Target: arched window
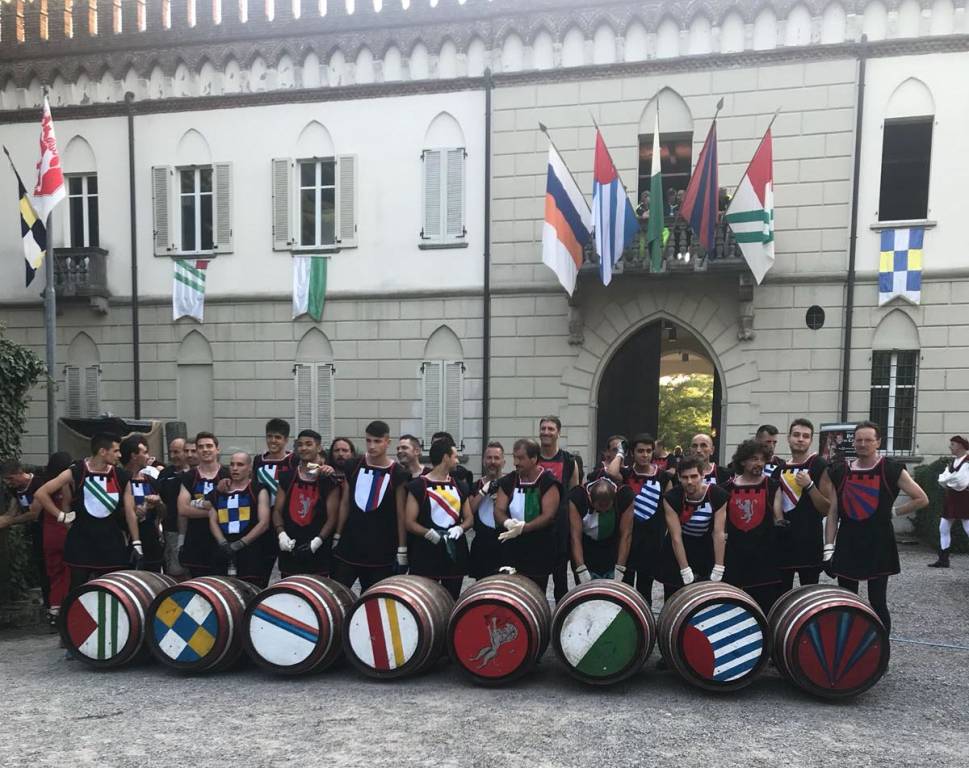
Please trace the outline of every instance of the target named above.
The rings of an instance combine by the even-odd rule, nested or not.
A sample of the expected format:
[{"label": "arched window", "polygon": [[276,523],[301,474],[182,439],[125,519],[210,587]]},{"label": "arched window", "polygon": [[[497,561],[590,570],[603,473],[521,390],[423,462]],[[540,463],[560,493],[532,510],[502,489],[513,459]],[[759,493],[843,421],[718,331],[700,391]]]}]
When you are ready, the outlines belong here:
[{"label": "arched window", "polygon": [[451,434],[459,448],[463,448],[463,420],[464,374],[463,350],[459,339],[448,326],[442,325],[429,338],[425,348],[421,371],[423,382],[423,439],[425,449],[429,449],[433,433],[445,431]]},{"label": "arched window", "polygon": [[928,212],[931,154],[935,108],[932,94],[923,82],[915,78],[908,78],[895,89],[888,102],[883,127],[883,139],[878,221],[902,221],[927,219]]},{"label": "arched window", "polygon": [[68,205],[61,208],[64,247],[75,248],[99,247],[99,230],[98,181],[95,156],[88,142],[82,136],[74,136],[68,143],[63,155],[63,167],[71,170],[65,176],[68,195]]},{"label": "arched window", "polygon": [[911,454],[916,448],[915,430],[919,364],[920,360],[920,341],[917,327],[913,321],[904,311],[896,309],[888,313],[879,323],[872,341],[870,400],[869,418],[880,426],[882,431],[882,449],[891,454]]},{"label": "arched window", "polygon": [[333,382],[335,371],[332,348],[328,339],[318,328],[309,329],[298,344],[294,369],[294,405],[296,432],[306,429],[314,429],[320,433],[324,445],[328,445],[333,437],[334,401]]},{"label": "arched window", "polygon": [[446,112],[441,112],[431,123],[424,137],[424,148],[421,155],[423,168],[422,203],[422,221],[419,248],[447,247],[467,247],[464,206],[466,152],[464,135],[456,119]]},{"label": "arched window", "polygon": [[638,193],[641,199],[644,192],[648,192],[650,187],[653,135],[657,105],[659,109],[659,126],[661,153],[661,164],[664,198],[672,200],[678,192],[686,189],[692,171],[693,125],[692,115],[684,100],[673,89],[665,88],[647,105],[640,120],[639,135],[639,184]]},{"label": "arched window", "polygon": [[178,419],[186,424],[187,434],[193,435],[200,431],[211,431],[214,424],[213,399],[213,360],[211,348],[206,338],[198,330],[193,330],[184,337],[179,346],[177,357],[177,387],[176,394]]},{"label": "arched window", "polygon": [[100,414],[100,359],[97,346],[88,334],[80,332],[72,341],[68,349],[67,364],[64,369],[65,389],[65,416],[69,418],[94,418]]}]

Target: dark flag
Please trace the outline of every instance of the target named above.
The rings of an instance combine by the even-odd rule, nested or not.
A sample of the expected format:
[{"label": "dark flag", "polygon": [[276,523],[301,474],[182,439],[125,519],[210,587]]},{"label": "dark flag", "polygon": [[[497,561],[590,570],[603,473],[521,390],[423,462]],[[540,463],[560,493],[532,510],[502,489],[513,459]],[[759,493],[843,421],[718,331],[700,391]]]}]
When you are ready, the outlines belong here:
[{"label": "dark flag", "polygon": [[21,178],[14,165],[7,149],[3,147],[17,180],[21,229],[25,261],[25,285],[29,286],[42,263],[47,250],[47,232],[45,224],[38,216]]}]

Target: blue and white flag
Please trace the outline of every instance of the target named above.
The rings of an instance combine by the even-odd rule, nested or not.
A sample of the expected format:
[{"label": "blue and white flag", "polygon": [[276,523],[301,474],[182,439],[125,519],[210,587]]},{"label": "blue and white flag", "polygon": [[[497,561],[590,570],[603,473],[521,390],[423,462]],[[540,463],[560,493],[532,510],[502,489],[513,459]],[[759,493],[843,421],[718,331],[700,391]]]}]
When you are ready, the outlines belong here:
[{"label": "blue and white flag", "polygon": [[881,238],[879,276],[879,307],[884,305],[898,296],[915,305],[919,305],[921,296],[922,256],[924,229],[920,227],[881,230]]},{"label": "blue and white flag", "polygon": [[639,228],[635,213],[600,132],[597,129],[594,162],[593,203],[592,209],[596,248],[600,261],[600,275],[604,286],[611,282],[613,269],[621,257],[624,250],[631,242]]}]

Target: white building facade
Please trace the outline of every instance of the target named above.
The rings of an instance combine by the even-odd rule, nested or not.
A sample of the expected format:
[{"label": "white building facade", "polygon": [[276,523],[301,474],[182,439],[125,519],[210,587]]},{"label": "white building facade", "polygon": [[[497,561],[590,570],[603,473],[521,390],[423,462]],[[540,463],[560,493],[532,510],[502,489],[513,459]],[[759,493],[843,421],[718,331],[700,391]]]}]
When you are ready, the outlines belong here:
[{"label": "white building facade", "polygon": [[[819,423],[875,417],[887,427],[887,447],[902,455],[942,454],[948,436],[967,428],[969,268],[959,236],[969,165],[963,128],[969,117],[969,24],[964,3],[715,3],[441,2],[436,6],[342,8],[313,2],[92,3],[90,8],[50,1],[0,6],[0,121],[4,141],[26,179],[35,159],[42,85],[48,85],[71,198],[59,207],[54,233],[61,290],[58,323],[58,400],[62,415],[113,414],[185,421],[190,432],[211,428],[229,444],[256,450],[265,421],[273,415],[357,440],[369,419],[384,418],[396,434],[452,430],[475,465],[485,438],[505,441],[536,433],[540,416],[559,414],[568,446],[590,459],[608,432],[655,428],[657,381],[680,361],[716,373],[714,425],[725,453],[765,421],[782,426],[801,414]],[[773,115],[777,263],[756,287],[723,226],[715,253],[699,251],[682,224],[674,224],[662,271],[651,274],[634,247],[607,289],[588,264],[570,301],[541,260],[547,141],[537,125],[544,122],[583,189],[591,190],[595,119],[635,203],[658,104],[668,190],[683,189],[722,96],[718,122],[720,185],[734,188]],[[0,317],[10,338],[44,351],[40,286],[22,287],[18,227],[11,191],[10,214],[0,221],[0,254],[12,278],[0,284]],[[878,304],[878,270],[882,230],[924,227],[922,302]],[[175,258],[208,261],[204,322],[171,319],[173,262]],[[327,296],[322,321],[292,317],[293,256],[327,259]],[[47,449],[42,390],[36,391],[25,443],[28,458],[39,459]],[[137,272],[139,398],[134,394],[133,263]]]}]

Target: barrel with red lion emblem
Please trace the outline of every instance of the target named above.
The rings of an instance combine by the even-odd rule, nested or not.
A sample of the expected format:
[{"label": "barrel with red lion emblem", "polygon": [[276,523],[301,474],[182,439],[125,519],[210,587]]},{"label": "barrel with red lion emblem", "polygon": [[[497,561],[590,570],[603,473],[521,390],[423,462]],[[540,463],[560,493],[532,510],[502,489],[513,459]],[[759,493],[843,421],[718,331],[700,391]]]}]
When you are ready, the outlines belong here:
[{"label": "barrel with red lion emblem", "polygon": [[782,675],[804,691],[827,699],[844,699],[863,693],[876,684],[887,669],[890,654],[888,633],[877,615],[868,603],[850,591],[831,585],[805,585],[789,591],[773,606],[768,618],[773,644],[773,660]]},{"label": "barrel with red lion emblem", "polygon": [[448,624],[448,651],[460,672],[476,683],[488,686],[495,686],[517,679],[531,670],[548,647],[550,636],[551,612],[545,595],[531,579],[517,574],[499,574],[479,580],[462,595],[457,602]]}]

